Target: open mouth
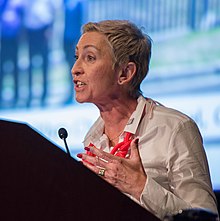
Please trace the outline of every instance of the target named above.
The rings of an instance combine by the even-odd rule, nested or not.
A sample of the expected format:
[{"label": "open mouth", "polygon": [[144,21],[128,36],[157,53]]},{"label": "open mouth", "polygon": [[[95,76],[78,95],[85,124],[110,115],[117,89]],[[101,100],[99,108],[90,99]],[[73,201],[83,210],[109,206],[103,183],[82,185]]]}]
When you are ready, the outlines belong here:
[{"label": "open mouth", "polygon": [[78,81],[74,81],[74,82],[77,88],[78,87],[79,88],[87,84],[83,83],[85,82]]}]

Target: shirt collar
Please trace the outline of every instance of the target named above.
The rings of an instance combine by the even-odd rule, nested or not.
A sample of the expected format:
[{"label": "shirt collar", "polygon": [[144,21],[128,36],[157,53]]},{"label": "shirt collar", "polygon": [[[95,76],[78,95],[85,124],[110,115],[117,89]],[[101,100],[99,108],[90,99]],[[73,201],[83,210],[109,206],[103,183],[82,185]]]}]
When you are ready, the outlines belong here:
[{"label": "shirt collar", "polygon": [[92,126],[86,135],[83,142],[85,146],[88,146],[90,142],[95,143],[96,139],[102,136],[104,129],[104,122],[100,116]]},{"label": "shirt collar", "polygon": [[[137,130],[139,124],[142,118],[144,110],[145,110],[146,100],[141,94],[137,100],[138,103],[136,109],[132,114],[126,126],[125,127],[124,132],[129,132],[133,134],[135,134]],[[99,138],[102,136],[104,128],[104,122],[101,117],[99,117],[90,129],[85,137],[84,141],[82,142],[86,145],[89,145],[90,141],[91,142],[95,143],[97,140],[97,138]]]},{"label": "shirt collar", "polygon": [[124,131],[129,132],[133,134],[135,134],[139,125],[140,122],[144,113],[146,102],[146,100],[141,94],[137,100],[138,103],[136,109],[132,114],[129,120],[128,121],[127,125],[125,127]]}]

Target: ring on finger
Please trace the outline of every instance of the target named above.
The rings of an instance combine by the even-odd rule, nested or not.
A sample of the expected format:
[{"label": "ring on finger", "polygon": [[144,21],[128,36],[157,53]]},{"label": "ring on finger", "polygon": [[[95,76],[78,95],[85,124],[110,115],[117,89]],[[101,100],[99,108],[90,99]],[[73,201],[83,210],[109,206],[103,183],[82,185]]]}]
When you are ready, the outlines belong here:
[{"label": "ring on finger", "polygon": [[100,176],[104,176],[105,172],[105,168],[104,170],[103,168],[99,170],[98,175]]}]

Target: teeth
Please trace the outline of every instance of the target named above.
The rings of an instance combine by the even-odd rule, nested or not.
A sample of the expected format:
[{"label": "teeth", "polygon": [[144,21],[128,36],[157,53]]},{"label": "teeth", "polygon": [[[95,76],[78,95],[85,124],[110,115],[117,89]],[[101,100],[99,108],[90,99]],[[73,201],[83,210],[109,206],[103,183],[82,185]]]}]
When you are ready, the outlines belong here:
[{"label": "teeth", "polygon": [[78,87],[85,85],[85,83],[78,81],[76,82],[78,83],[76,83]]}]

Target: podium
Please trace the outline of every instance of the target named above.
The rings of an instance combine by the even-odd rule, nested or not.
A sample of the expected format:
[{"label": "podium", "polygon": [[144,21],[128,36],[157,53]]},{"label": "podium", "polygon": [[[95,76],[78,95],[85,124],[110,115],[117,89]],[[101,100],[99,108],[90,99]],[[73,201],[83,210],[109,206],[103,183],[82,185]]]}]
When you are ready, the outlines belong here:
[{"label": "podium", "polygon": [[64,220],[93,220],[112,221],[135,220],[156,221],[160,220],[143,208],[134,202],[122,193],[82,165],[81,163],[70,157],[62,150],[44,137],[35,130],[26,124],[8,121],[4,120],[0,120],[0,220],[25,221]]}]

